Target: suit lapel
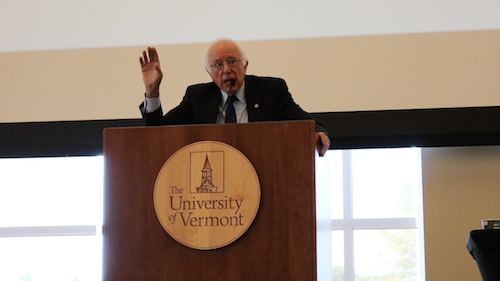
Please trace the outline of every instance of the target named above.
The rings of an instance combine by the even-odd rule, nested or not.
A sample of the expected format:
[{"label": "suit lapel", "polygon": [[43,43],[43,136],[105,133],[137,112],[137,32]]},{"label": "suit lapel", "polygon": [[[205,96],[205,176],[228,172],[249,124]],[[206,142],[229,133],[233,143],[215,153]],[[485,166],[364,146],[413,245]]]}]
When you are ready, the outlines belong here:
[{"label": "suit lapel", "polygon": [[206,104],[204,113],[205,115],[205,121],[208,123],[216,123],[217,121],[217,116],[219,112],[219,104],[220,106],[222,96],[220,90],[216,85],[212,90],[208,92],[206,99],[205,98]]},{"label": "suit lapel", "polygon": [[245,95],[249,122],[255,122],[260,121],[261,117],[260,116],[260,111],[262,96],[261,91],[259,91],[259,88],[255,81],[252,77],[246,76],[245,81]]}]

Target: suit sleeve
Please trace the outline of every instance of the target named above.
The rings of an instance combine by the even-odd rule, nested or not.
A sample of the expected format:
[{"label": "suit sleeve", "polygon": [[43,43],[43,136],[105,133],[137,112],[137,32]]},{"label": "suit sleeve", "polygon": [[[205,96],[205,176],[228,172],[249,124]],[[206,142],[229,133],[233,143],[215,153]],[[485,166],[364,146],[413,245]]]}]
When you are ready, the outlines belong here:
[{"label": "suit sleeve", "polygon": [[144,102],[139,107],[142,115],[143,123],[146,126],[172,125],[183,125],[192,123],[192,108],[189,96],[187,91],[180,104],[168,112],[167,114],[163,115],[163,111],[161,106],[156,110],[147,114],[144,110]]},{"label": "suit sleeve", "polygon": [[288,89],[288,87],[285,81],[281,79],[277,80],[282,82],[280,82],[280,90],[276,90],[279,94],[278,101],[279,106],[279,111],[283,120],[314,120],[316,124],[316,132],[324,132],[327,136],[328,134],[325,127],[305,111],[297,104],[294,101]]}]

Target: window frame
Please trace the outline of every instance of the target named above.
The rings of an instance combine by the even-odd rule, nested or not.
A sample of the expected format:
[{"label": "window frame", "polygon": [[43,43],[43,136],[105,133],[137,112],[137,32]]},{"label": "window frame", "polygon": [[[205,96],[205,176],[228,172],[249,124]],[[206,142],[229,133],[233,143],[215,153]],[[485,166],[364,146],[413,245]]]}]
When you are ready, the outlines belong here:
[{"label": "window frame", "polygon": [[[345,281],[355,281],[354,230],[375,230],[398,229],[414,229],[418,231],[417,257],[418,273],[417,280],[425,280],[425,257],[424,236],[422,179],[420,176],[418,184],[419,191],[416,199],[418,206],[416,213],[416,217],[402,218],[373,218],[355,219],[353,213],[354,202],[353,191],[353,169],[352,150],[342,150],[342,174],[343,218],[339,219],[332,219],[331,224],[332,231],[343,231],[344,277]],[[420,169],[418,172],[421,175],[421,156],[417,165]]]}]

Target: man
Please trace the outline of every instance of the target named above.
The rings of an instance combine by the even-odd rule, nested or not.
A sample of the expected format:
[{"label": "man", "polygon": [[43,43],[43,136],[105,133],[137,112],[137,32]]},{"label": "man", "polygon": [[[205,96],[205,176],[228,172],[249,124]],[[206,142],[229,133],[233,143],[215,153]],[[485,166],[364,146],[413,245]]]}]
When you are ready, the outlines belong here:
[{"label": "man", "polygon": [[[163,114],[159,99],[159,87],[163,76],[160,67],[158,54],[155,48],[148,47],[140,58],[143,80],[146,88],[145,101],[140,107],[145,125],[168,125],[217,123],[273,121],[313,119],[294,102],[283,79],[245,75],[248,63],[244,50],[232,40],[226,39],[218,39],[211,44],[205,56],[205,67],[213,82],[189,86],[181,103],[165,115]],[[316,143],[320,157],[325,154],[329,146],[330,142],[324,127],[316,123]]]}]

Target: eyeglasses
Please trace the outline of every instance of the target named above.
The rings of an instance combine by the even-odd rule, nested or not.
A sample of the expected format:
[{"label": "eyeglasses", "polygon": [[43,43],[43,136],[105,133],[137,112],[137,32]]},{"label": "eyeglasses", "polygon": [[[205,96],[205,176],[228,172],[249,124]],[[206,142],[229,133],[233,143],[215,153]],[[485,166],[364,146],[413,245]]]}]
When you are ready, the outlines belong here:
[{"label": "eyeglasses", "polygon": [[226,64],[230,67],[232,68],[236,66],[237,63],[243,60],[244,59],[230,59],[225,62],[218,62],[212,65],[210,65],[210,67],[217,71],[219,71],[223,68],[224,64]]}]

